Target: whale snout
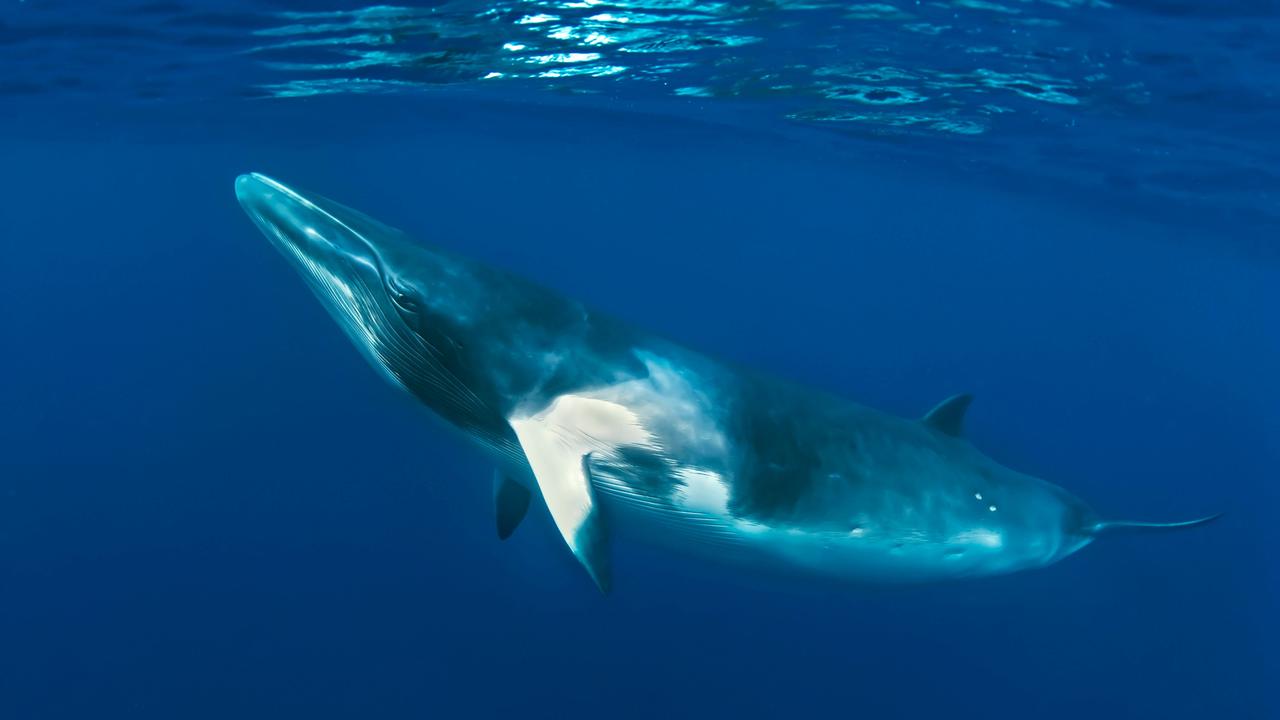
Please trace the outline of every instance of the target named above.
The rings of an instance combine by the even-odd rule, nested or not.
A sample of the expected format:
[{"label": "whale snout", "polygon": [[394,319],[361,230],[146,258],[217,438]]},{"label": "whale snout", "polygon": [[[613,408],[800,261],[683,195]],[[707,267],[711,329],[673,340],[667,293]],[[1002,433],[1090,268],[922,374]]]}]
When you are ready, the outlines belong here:
[{"label": "whale snout", "polygon": [[248,173],[237,178],[235,185],[236,198],[254,223],[292,265],[334,319],[377,370],[397,384],[402,384],[424,352],[421,340],[404,322],[401,305],[395,299],[405,293],[390,286],[387,260],[402,250],[402,234],[339,204],[314,195],[304,195],[262,174]]},{"label": "whale snout", "polygon": [[249,173],[238,176],[235,183],[236,196],[242,208],[262,231],[276,244],[301,242],[305,245],[306,237],[302,229],[313,225],[318,218],[307,218],[307,214],[315,214],[310,202],[278,182],[258,173]]},{"label": "whale snout", "polygon": [[243,209],[266,236],[287,255],[298,261],[318,263],[329,266],[339,261],[358,262],[379,273],[378,251],[343,215],[348,211],[335,203],[309,198],[266,176],[255,172],[238,176],[235,185],[236,196]]}]

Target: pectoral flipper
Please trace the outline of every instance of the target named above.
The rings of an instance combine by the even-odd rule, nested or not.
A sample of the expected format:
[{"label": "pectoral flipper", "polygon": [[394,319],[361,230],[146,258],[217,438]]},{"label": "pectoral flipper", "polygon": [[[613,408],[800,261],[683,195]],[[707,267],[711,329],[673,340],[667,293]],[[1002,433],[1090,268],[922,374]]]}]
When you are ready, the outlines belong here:
[{"label": "pectoral flipper", "polygon": [[601,513],[591,481],[590,459],[594,452],[609,453],[624,445],[646,444],[650,438],[633,412],[618,403],[576,395],[565,395],[557,398],[544,409],[534,414],[513,416],[509,422],[519,441],[552,517],[566,543],[602,591],[607,592],[611,583],[607,524]]},{"label": "pectoral flipper", "polygon": [[531,493],[529,489],[516,482],[501,471],[494,471],[494,504],[496,528],[499,539],[504,540],[509,538],[523,519],[530,503]]}]

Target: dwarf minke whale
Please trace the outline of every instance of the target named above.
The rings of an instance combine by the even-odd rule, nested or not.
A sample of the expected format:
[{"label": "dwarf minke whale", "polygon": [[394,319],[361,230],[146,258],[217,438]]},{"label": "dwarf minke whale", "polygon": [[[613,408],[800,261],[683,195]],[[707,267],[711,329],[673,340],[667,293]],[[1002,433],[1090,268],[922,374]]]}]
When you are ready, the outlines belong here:
[{"label": "dwarf minke whale", "polygon": [[495,523],[500,538],[511,535],[534,500],[545,506],[566,544],[602,591],[611,587],[610,544],[615,537],[631,537],[749,567],[796,572],[861,583],[916,582],[991,575],[1050,565],[1114,529],[1172,529],[1200,525],[1214,517],[1164,524],[1103,520],[1077,498],[1050,482],[1003,467],[963,438],[962,425],[971,397],[962,394],[945,400],[920,419],[900,418],[803,386],[730,365],[638,329],[515,275],[424,244],[340,204],[296,190],[258,173],[238,177],[235,194],[251,219],[289,261],[361,353],[389,383],[419,400],[494,460]]}]

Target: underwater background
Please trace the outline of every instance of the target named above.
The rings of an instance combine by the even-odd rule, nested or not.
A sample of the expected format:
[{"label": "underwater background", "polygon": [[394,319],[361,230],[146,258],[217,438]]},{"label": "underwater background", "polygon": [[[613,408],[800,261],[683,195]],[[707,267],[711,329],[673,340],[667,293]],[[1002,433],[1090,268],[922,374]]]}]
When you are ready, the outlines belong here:
[{"label": "underwater background", "polygon": [[[1280,435],[1280,9],[1274,2],[1166,0],[886,0],[882,2],[595,0],[418,3],[286,2],[0,0],[0,586],[0,718],[835,717],[884,718],[1278,718],[1276,514]],[[1111,518],[1184,519],[1224,510],[1224,519],[1193,532],[1105,538],[1054,567],[992,579],[876,590],[759,577],[640,546],[616,543],[614,593],[598,594],[540,511],[504,543],[493,532],[489,466],[377,377],[239,208],[231,183],[252,170],[339,200],[422,239],[525,275],[689,346],[911,417],[958,391],[976,393],[968,435],[997,460],[1059,483]]]}]

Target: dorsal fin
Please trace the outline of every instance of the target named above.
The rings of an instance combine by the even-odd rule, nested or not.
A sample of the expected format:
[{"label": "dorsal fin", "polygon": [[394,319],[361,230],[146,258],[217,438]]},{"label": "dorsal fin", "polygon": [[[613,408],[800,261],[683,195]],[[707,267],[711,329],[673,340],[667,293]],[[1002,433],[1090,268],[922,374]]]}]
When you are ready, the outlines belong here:
[{"label": "dorsal fin", "polygon": [[967,394],[958,394],[948,398],[940,403],[924,416],[923,423],[947,435],[954,437],[961,437],[963,433],[963,423],[965,414],[974,396]]}]

